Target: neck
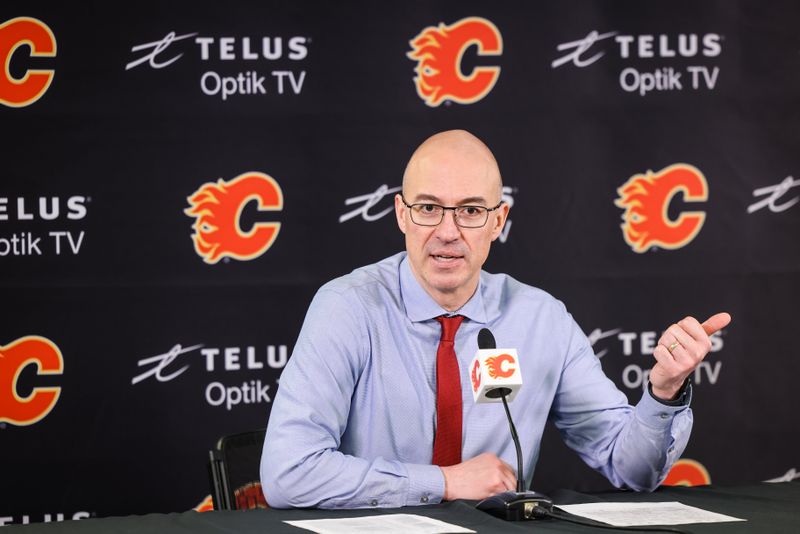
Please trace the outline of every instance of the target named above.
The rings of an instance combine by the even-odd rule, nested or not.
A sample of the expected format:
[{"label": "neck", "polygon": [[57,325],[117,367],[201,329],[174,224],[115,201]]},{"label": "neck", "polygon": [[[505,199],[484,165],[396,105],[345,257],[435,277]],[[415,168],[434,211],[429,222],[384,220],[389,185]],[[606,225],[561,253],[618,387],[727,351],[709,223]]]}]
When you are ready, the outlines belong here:
[{"label": "neck", "polygon": [[477,290],[480,278],[479,272],[471,282],[462,287],[456,288],[451,291],[439,290],[429,285],[416,271],[413,264],[409,261],[408,263],[411,273],[417,282],[434,301],[441,307],[449,312],[453,313],[459,310],[470,300]]},{"label": "neck", "polygon": [[443,308],[449,312],[454,313],[458,312],[469,300],[469,297],[465,300],[451,300],[449,299],[443,300],[440,298],[433,297],[436,302]]},{"label": "neck", "polygon": [[454,313],[459,311],[470,300],[477,290],[478,284],[477,279],[469,290],[456,290],[451,292],[441,291],[423,286],[436,303],[449,312]]}]

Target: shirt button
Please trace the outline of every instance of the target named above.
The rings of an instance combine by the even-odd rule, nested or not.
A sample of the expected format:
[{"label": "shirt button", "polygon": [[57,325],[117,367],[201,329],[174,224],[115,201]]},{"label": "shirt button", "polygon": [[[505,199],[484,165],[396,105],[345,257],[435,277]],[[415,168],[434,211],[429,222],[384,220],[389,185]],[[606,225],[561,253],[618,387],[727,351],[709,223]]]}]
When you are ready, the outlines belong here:
[{"label": "shirt button", "polygon": [[661,419],[668,419],[670,414],[664,413],[659,414],[659,415]]},{"label": "shirt button", "polygon": [[372,506],[376,506],[378,505],[378,501],[377,499],[373,499],[370,501],[370,505]]},{"label": "shirt button", "polygon": [[428,501],[428,497],[427,495],[423,495],[420,500],[423,503],[427,503]]}]

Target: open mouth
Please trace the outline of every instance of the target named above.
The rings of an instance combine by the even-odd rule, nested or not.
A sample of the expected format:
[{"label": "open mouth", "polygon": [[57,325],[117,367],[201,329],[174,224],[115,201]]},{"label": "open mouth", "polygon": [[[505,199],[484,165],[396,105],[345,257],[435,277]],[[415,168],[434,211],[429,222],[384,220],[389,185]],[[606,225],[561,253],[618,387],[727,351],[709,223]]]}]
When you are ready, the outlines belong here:
[{"label": "open mouth", "polygon": [[459,256],[442,254],[434,254],[430,256],[436,261],[443,263],[452,263],[457,261],[463,259],[463,256]]}]

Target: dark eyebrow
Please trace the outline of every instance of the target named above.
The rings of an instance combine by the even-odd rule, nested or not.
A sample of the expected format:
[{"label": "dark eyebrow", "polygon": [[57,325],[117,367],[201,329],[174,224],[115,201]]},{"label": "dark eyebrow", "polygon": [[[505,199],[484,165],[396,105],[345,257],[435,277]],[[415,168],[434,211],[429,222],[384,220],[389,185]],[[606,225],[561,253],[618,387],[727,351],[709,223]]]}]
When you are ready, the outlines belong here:
[{"label": "dark eyebrow", "polygon": [[[483,197],[477,196],[475,197],[468,197],[459,201],[457,205],[461,206],[466,205],[486,205],[486,201]],[[434,203],[441,204],[441,200],[437,197],[433,195],[427,194],[418,194],[414,199],[414,203],[428,201]]]}]

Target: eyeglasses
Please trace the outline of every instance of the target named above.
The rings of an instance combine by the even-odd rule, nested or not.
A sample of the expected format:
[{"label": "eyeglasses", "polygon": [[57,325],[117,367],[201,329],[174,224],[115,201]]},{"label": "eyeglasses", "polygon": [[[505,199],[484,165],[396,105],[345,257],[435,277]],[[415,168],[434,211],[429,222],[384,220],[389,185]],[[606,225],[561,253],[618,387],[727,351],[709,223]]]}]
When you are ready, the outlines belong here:
[{"label": "eyeglasses", "polygon": [[488,220],[489,212],[496,210],[503,204],[502,200],[495,206],[491,208],[483,206],[466,205],[462,206],[449,207],[431,203],[422,203],[408,204],[401,194],[401,199],[404,205],[409,208],[412,222],[421,226],[437,226],[443,221],[444,215],[446,210],[452,210],[455,224],[464,228],[479,228],[484,226]]}]

